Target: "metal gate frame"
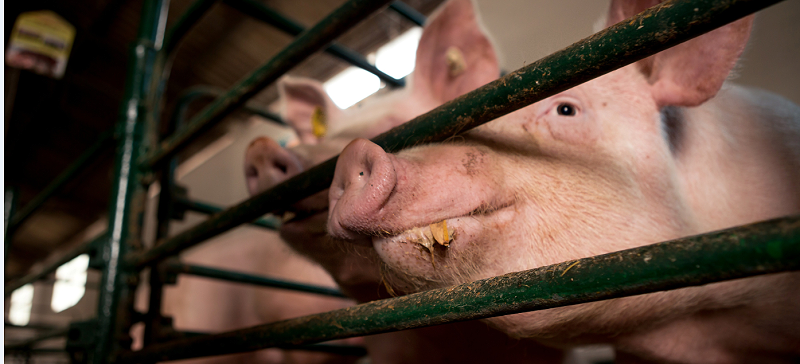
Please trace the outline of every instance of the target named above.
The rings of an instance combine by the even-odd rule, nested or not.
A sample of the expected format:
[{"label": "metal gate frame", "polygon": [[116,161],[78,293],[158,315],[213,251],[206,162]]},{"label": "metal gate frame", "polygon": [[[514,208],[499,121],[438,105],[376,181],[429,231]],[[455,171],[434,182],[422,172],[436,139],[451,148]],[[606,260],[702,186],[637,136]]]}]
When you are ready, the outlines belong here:
[{"label": "metal gate frame", "polygon": [[[329,187],[337,156],[227,210],[188,199],[174,184],[175,153],[241,106],[280,123],[279,118],[245,102],[311,54],[321,49],[375,74],[390,85],[402,86],[404,80],[395,80],[376,69],[356,53],[332,42],[355,24],[386,5],[390,0],[349,0],[309,30],[252,0],[222,0],[228,5],[297,36],[293,42],[227,92],[204,89],[188,90],[170,123],[170,135],[156,144],[162,94],[178,42],[217,0],[197,0],[164,36],[168,0],[144,0],[137,41],[132,45],[126,91],[113,137],[117,144],[114,180],[107,233],[65,255],[58,261],[5,287],[6,296],[23,285],[45,277],[64,263],[85,252],[92,256],[91,266],[102,270],[97,318],[6,348],[21,351],[46,338],[68,335],[68,349],[75,361],[94,363],[140,363],[243,352],[272,347],[336,352],[346,355],[364,355],[363,348],[314,344],[319,342],[542,309],[705,284],[732,279],[800,269],[800,216],[787,217],[509,274],[452,287],[366,303],[354,307],[217,334],[177,333],[160,314],[162,286],[175,274],[188,274],[331,295],[342,295],[338,291],[174,262],[170,257],[241,224],[254,222],[263,227],[276,228],[275,222],[256,219]],[[604,30],[443,105],[373,139],[375,143],[390,153],[421,144],[438,142],[702,34],[771,5],[781,0],[667,1]],[[44,201],[75,175],[112,139],[110,132],[7,223],[6,238]],[[158,174],[162,188],[159,199],[157,245],[145,251],[141,243],[141,222],[146,188]],[[151,268],[150,312],[140,314],[133,311],[133,295],[141,269]],[[177,235],[167,236],[169,220],[187,209],[212,214],[209,219]],[[129,351],[128,328],[137,321],[146,322],[145,348],[136,352]],[[209,95],[220,95],[182,127],[186,102]],[[425,18],[398,1],[388,6],[420,25]]]}]

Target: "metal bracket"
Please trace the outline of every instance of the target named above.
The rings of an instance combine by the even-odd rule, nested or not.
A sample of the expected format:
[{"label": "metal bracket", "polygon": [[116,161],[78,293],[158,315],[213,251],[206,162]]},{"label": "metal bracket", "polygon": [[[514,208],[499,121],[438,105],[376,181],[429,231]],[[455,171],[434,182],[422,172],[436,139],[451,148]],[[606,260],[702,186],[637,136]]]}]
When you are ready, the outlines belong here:
[{"label": "metal bracket", "polygon": [[175,183],[173,183],[171,192],[172,202],[171,214],[170,218],[174,220],[184,220],[186,211],[187,211],[187,206],[178,202],[179,201],[188,199],[188,189],[185,187]]},{"label": "metal bracket", "polygon": [[88,267],[92,269],[102,270],[105,266],[105,261],[103,258],[104,251],[103,250],[107,244],[106,245],[108,237],[107,235],[94,240],[91,244],[87,253],[88,253],[90,258],[89,262]]},{"label": "metal bracket", "polygon": [[94,346],[96,341],[97,327],[97,320],[95,319],[86,321],[70,323],[67,337],[66,350],[68,351],[73,363],[85,363],[88,359],[87,354]]},{"label": "metal bracket", "polygon": [[162,262],[157,265],[158,270],[161,278],[164,285],[173,285],[177,284],[179,272],[174,269],[171,269],[171,265],[180,264],[180,261],[178,257],[172,257],[166,259]]}]

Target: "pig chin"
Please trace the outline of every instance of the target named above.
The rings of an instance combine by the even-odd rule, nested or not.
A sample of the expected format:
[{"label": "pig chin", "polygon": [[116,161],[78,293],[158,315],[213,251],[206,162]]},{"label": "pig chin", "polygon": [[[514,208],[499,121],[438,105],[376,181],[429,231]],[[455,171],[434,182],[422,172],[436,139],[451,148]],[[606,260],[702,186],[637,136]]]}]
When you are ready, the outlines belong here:
[{"label": "pig chin", "polygon": [[373,247],[383,262],[383,276],[387,284],[406,293],[426,290],[471,281],[481,264],[479,254],[474,254],[473,234],[469,233],[480,227],[480,222],[470,216],[443,220],[449,232],[447,237],[436,239],[431,232],[431,226],[436,224],[409,229],[399,234],[389,236],[371,237]]}]

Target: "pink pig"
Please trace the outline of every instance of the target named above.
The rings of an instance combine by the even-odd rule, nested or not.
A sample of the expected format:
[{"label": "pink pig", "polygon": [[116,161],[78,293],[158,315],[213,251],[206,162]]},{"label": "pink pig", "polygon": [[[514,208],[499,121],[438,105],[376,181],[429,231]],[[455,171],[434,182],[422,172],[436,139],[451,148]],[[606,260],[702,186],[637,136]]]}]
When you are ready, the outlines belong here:
[{"label": "pink pig", "polygon": [[[358,137],[371,138],[496,78],[499,72],[491,43],[481,30],[470,0],[451,1],[431,17],[423,32],[418,49],[415,70],[406,88],[366,103],[363,107],[340,110],[332,102],[317,81],[286,77],[279,83],[284,119],[294,127],[303,145],[283,150],[275,141],[265,137],[254,140],[246,152],[245,169],[249,193],[257,194],[339,153],[349,142]],[[486,363],[493,362],[516,363],[561,363],[563,352],[531,342],[522,343],[480,322],[466,322],[364,337],[364,341],[372,363]],[[281,235],[294,249],[316,261],[331,274],[343,292],[361,302],[391,297],[383,281],[380,258],[371,247],[343,244],[329,239],[326,229],[328,203],[327,192],[322,192],[293,205],[291,217],[282,225]],[[312,120],[314,113],[324,114],[328,129],[323,138],[313,133]],[[393,294],[405,293],[397,289]]]},{"label": "pink pig", "polygon": [[[410,292],[447,286],[800,212],[800,107],[767,92],[723,84],[745,46],[753,19],[749,17],[471,130],[450,141],[388,154],[367,139],[354,140],[340,155],[329,197],[328,230],[333,237],[350,242],[363,256],[373,250],[385,266],[380,275],[397,291]],[[532,339],[558,346],[592,343],[612,343],[618,351],[617,362],[696,362],[701,363],[796,362],[800,356],[800,273],[783,273],[672,291],[487,319],[490,324],[514,337]],[[654,5],[657,1],[614,1],[610,4],[609,26]],[[483,64],[496,61],[490,50],[482,50]]]}]

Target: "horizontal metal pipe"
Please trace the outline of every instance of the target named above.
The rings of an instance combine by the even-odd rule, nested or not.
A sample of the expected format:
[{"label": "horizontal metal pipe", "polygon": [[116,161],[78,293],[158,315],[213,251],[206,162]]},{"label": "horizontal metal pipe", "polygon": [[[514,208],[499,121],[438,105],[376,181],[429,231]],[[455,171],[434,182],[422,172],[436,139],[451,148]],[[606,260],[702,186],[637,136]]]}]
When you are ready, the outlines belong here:
[{"label": "horizontal metal pipe", "polygon": [[18,325],[5,321],[3,326],[7,329],[21,329],[42,330],[46,330],[50,331],[54,330],[61,329],[60,327],[47,325],[35,324]]},{"label": "horizontal metal pipe", "polygon": [[[372,140],[388,152],[394,152],[417,145],[441,141],[565,90],[649,56],[762,9],[781,0],[700,0],[691,2],[669,1],[656,6],[505,76],[376,137]],[[327,188],[331,185],[338,155],[276,186],[237,205],[143,253],[132,255],[127,258],[130,263],[140,265],[173,255],[238,225],[251,221],[264,214],[288,208],[293,203]]]},{"label": "horizontal metal pipe", "polygon": [[66,337],[68,333],[69,329],[63,328],[65,329],[58,329],[35,337],[30,339],[25,340],[24,342],[7,345],[5,347],[5,351],[14,350],[18,350],[22,349],[29,348],[33,345],[39,342],[51,339],[62,337]]},{"label": "horizontal metal pipe", "polygon": [[388,7],[393,10],[407,19],[418,26],[424,26],[426,21],[426,17],[408,5],[399,0],[392,2]]},{"label": "horizontal metal pipe", "polygon": [[218,98],[192,119],[186,129],[166,140],[161,147],[147,156],[140,166],[146,169],[152,169],[192,141],[203,132],[213,126],[272,82],[318,50],[322,48],[356,24],[386,4],[390,0],[349,0],[312,28],[298,36],[293,42],[274,57],[237,84],[223,96]]},{"label": "horizontal metal pipe", "polygon": [[7,297],[11,295],[13,291],[25,285],[41,279],[54,272],[62,265],[82,254],[89,253],[97,246],[98,241],[106,238],[106,234],[102,234],[91,241],[75,248],[56,261],[15,281],[9,283],[5,285],[5,296]]},{"label": "horizontal metal pipe", "polygon": [[344,309],[204,337],[188,339],[151,347],[138,352],[125,354],[120,363],[144,362],[150,360],[170,360],[249,351],[289,344],[298,345],[349,337],[367,335],[550,308],[706,284],[726,280],[800,269],[800,217],[794,216],[738,227],[717,232],[660,243],[504,275],[447,288],[376,301]]},{"label": "horizontal metal pipe", "polygon": [[[175,127],[175,129],[179,129],[178,125],[183,125],[188,106],[194,101],[203,98],[217,98],[224,94],[224,90],[210,86],[193,86],[183,91],[178,98],[170,121]],[[261,107],[252,102],[247,102],[243,108],[247,112],[260,116],[283,125],[287,124],[280,116]]]},{"label": "horizontal metal pipe", "polygon": [[[299,23],[283,15],[259,2],[251,0],[225,0],[225,3],[241,12],[273,26],[291,35],[296,36],[302,33],[306,29]],[[375,75],[392,87],[403,87],[406,81],[396,79],[383,72],[369,62],[359,53],[340,44],[334,42],[324,50],[328,53],[355,66],[365,70]]]},{"label": "horizontal metal pipe", "polygon": [[231,271],[214,268],[195,265],[179,263],[171,263],[166,266],[167,271],[174,273],[179,273],[234,282],[261,286],[266,287],[277,288],[310,293],[329,296],[348,298],[337,289],[275,279],[255,275],[242,272]]},{"label": "horizontal metal pipe", "polygon": [[168,31],[164,38],[164,45],[162,49],[166,52],[167,55],[171,55],[176,50],[177,46],[190,29],[199,21],[218,0],[197,0],[189,6],[189,7],[180,17]]},{"label": "horizontal metal pipe", "polygon": [[38,348],[34,349],[26,348],[6,348],[6,353],[14,353],[38,355],[51,354],[67,354],[66,349],[62,348]]},{"label": "horizontal metal pipe", "polygon": [[[346,345],[339,345],[320,343],[322,344],[300,345],[291,345],[281,346],[278,348],[285,350],[309,351],[318,352],[322,352],[348,356],[363,356],[367,355],[366,349],[360,346]],[[205,337],[213,334],[195,332],[179,331],[181,332],[175,332],[175,336],[183,339],[190,338]]]},{"label": "horizontal metal pipe", "polygon": [[312,344],[308,345],[282,346],[278,348],[285,350],[297,350],[328,353],[346,356],[364,356],[368,354],[364,347],[349,345],[316,344]]},{"label": "horizontal metal pipe", "polygon": [[81,155],[36,196],[14,214],[8,227],[10,237],[16,229],[39,208],[43,205],[45,201],[51,197],[95,160],[98,156],[102,155],[103,150],[112,145],[114,138],[113,130],[108,130],[100,135],[95,143]]},{"label": "horizontal metal pipe", "polygon": [[[224,211],[224,209],[210,204],[194,200],[190,200],[183,198],[176,198],[174,202],[184,207],[189,210],[205,214],[212,215]],[[280,228],[281,222],[276,218],[260,218],[250,223],[250,224],[271,230],[276,230]]]}]

